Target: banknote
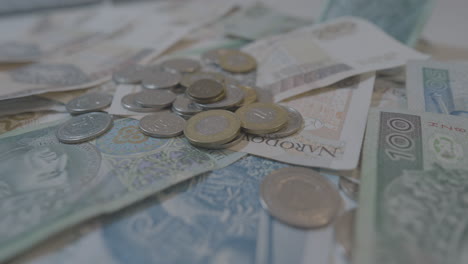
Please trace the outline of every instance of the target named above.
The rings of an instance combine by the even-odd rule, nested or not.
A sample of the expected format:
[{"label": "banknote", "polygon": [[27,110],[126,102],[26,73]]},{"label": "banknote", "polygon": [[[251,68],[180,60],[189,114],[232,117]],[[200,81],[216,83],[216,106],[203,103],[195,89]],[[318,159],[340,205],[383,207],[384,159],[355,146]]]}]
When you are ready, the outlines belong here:
[{"label": "banknote", "polygon": [[364,151],[358,215],[356,249],[353,263],[365,264],[448,263],[459,264],[468,262],[467,248],[468,250],[466,193],[468,180],[468,170],[466,165],[468,161],[468,124],[464,118],[430,113],[422,113],[374,109],[369,115]]},{"label": "banknote", "polygon": [[381,1],[357,0],[328,0],[321,14],[321,22],[343,16],[354,16],[361,17],[374,23],[387,33],[403,43],[411,46],[415,45],[426,23],[432,12],[435,0],[387,0]]},{"label": "banknote", "polygon": [[0,194],[0,261],[3,261],[28,248],[55,233],[82,221],[98,215],[112,212],[198,174],[226,166],[244,156],[246,154],[227,151],[203,151],[193,147],[182,137],[167,139],[146,138],[138,129],[138,119],[122,119],[114,122],[113,128],[106,134],[91,142],[79,144],[59,144],[55,135],[58,123],[32,127],[22,130],[15,130],[0,137],[0,165],[1,169]]},{"label": "banknote", "polygon": [[6,133],[15,129],[24,127],[29,126],[38,125],[44,123],[52,122],[60,120],[69,117],[69,113],[56,113],[44,111],[38,111],[36,112],[28,112],[6,116],[0,117],[0,134]]},{"label": "banknote", "polygon": [[408,107],[406,93],[406,86],[400,82],[396,82],[379,76],[375,79],[374,90],[372,94],[371,107],[379,107],[399,109],[407,109]]},{"label": "banknote", "polygon": [[232,148],[234,150],[246,152],[268,158],[297,165],[344,170],[353,169],[357,166],[360,154],[362,140],[373,88],[375,76],[374,72],[346,79],[328,87],[306,93],[286,100],[284,104],[292,107],[300,112],[304,120],[304,128],[299,132],[289,137],[277,139],[270,139],[260,136],[246,135],[242,143]]},{"label": "banknote", "polygon": [[[129,24],[111,38],[91,47],[67,56],[50,57],[40,62],[6,72],[0,72],[0,82],[4,88],[0,92],[0,100],[55,91],[63,91],[91,87],[109,80],[112,72],[120,67],[139,62],[144,64],[160,54],[166,49],[179,40],[189,31],[207,23],[225,13],[233,6],[229,3],[222,1],[206,0],[206,2],[184,1],[156,2],[148,5],[145,14],[140,15],[137,20]],[[208,15],[203,7],[208,5],[212,8]]]},{"label": "banknote", "polygon": [[236,37],[243,38],[249,40],[254,40],[287,32],[303,26],[312,24],[312,20],[308,20],[283,14],[280,12],[260,2],[256,2],[256,3],[245,7],[226,19],[224,21],[224,26],[225,34]]},{"label": "banknote", "polygon": [[28,96],[26,97],[16,98],[4,100],[0,101],[0,117],[5,116],[17,114],[27,112],[48,111],[61,112],[66,112],[65,106],[63,103],[48,99],[35,96]]},{"label": "banknote", "polygon": [[[71,232],[28,254],[16,259],[13,263],[47,263],[51,264],[66,263],[106,263],[110,264],[127,263],[190,263],[255,264],[305,263],[328,264],[332,243],[333,227],[329,226],[314,230],[306,230],[289,227],[274,219],[262,209],[259,198],[259,186],[262,178],[275,170],[289,165],[253,156],[247,156],[225,168],[201,175],[158,193],[155,197],[126,210],[113,215],[112,219],[104,220]],[[337,178],[332,175],[324,175],[336,186]],[[348,203],[343,206],[348,208],[354,206]]]},{"label": "banknote", "polygon": [[407,66],[407,79],[408,107],[412,110],[424,112],[429,112],[468,117],[468,63],[454,63],[440,62],[432,60],[426,60],[424,61],[410,61]]},{"label": "banknote", "polygon": [[407,60],[415,58],[425,58],[426,56],[399,43],[368,22],[358,18],[347,17],[337,19],[324,23],[302,28],[289,33],[257,41],[247,46],[243,50],[254,56],[258,63],[257,85],[272,94],[276,102],[307,91],[332,84],[342,79],[363,73],[382,69],[391,68],[405,64]]}]

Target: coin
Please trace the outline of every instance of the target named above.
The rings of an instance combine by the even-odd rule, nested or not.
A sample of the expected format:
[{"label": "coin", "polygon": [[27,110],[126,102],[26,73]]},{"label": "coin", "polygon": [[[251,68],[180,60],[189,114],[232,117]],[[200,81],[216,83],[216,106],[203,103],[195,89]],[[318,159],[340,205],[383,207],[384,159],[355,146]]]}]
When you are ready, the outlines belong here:
[{"label": "coin", "polygon": [[243,133],[239,133],[234,139],[226,143],[222,144],[203,144],[191,142],[194,146],[210,149],[226,149],[238,144],[242,141],[242,138],[246,135]]},{"label": "coin", "polygon": [[160,138],[174,137],[182,134],[184,127],[185,129],[186,122],[183,118],[171,113],[157,113],[155,114],[147,115],[142,118],[139,123],[139,127],[142,132],[146,135],[153,137],[162,137]]},{"label": "coin", "polygon": [[197,72],[193,73],[188,73],[184,74],[181,81],[181,85],[187,88],[189,87],[195,82],[202,79],[210,79],[220,82],[218,83],[223,83],[224,81],[224,75],[216,72]]},{"label": "coin", "polygon": [[202,112],[195,115],[188,120],[184,133],[190,143],[198,144],[224,144],[234,139],[240,133],[240,122],[237,116],[232,112],[225,110],[211,110]]},{"label": "coin", "polygon": [[209,64],[214,64],[219,65],[220,61],[220,56],[226,52],[230,51],[228,50],[230,49],[213,49],[215,50],[210,50],[206,52],[205,52],[201,55],[201,59],[204,63]]},{"label": "coin", "polygon": [[226,90],[224,98],[220,100],[213,103],[204,104],[200,104],[198,105],[204,109],[228,109],[236,106],[240,104],[242,101],[245,95],[243,90],[236,84],[232,83],[228,83],[226,86]]},{"label": "coin", "polygon": [[116,83],[121,84],[134,84],[139,83],[141,82],[146,69],[144,66],[138,65],[132,65],[118,70],[113,73],[113,79]]},{"label": "coin", "polygon": [[248,105],[253,103],[256,102],[257,98],[257,93],[255,89],[249,86],[243,85],[239,85],[239,87],[243,90],[245,95],[243,101],[241,102],[241,106]]},{"label": "coin", "polygon": [[113,96],[105,93],[89,93],[78,97],[71,100],[66,104],[66,110],[72,114],[79,114],[96,111],[100,110],[108,106],[112,103]]},{"label": "coin", "polygon": [[214,80],[208,79],[202,79],[195,82],[187,89],[186,93],[190,98],[200,102],[211,101],[218,98],[221,99],[224,97],[225,89],[223,84]]},{"label": "coin", "polygon": [[219,64],[221,68],[229,72],[236,73],[246,73],[255,70],[257,66],[256,60],[250,55],[240,51],[236,50],[231,50],[220,54],[219,58],[220,60]]},{"label": "coin", "polygon": [[271,103],[254,103],[249,105],[243,106],[235,112],[241,121],[242,126],[247,133],[256,134],[263,134],[272,133],[277,131],[281,129],[287,125],[288,112],[284,108],[279,105]]},{"label": "coin", "polygon": [[181,80],[182,76],[179,73],[175,72],[157,72],[150,74],[146,74],[143,78],[142,82],[142,86],[145,88],[150,89],[169,88],[177,86]]},{"label": "coin", "polygon": [[171,72],[186,73],[191,73],[196,71],[199,70],[201,66],[199,62],[195,60],[191,59],[183,58],[178,58],[174,59],[171,59],[166,61],[162,63],[162,65],[166,70]]},{"label": "coin", "polygon": [[131,111],[136,112],[155,112],[160,110],[160,108],[153,108],[143,107],[136,102],[135,99],[136,93],[132,93],[132,94],[125,95],[121,100],[121,103],[123,107],[124,108]]},{"label": "coin", "polygon": [[335,237],[336,242],[343,247],[345,255],[347,259],[351,259],[352,255],[352,251],[354,239],[354,229],[355,225],[356,209],[351,210],[346,212],[340,216],[338,218],[334,225]]},{"label": "coin", "polygon": [[282,106],[288,113],[288,118],[286,126],[281,129],[280,130],[273,133],[261,135],[266,138],[275,139],[289,136],[295,133],[301,129],[303,125],[303,120],[302,116],[298,111],[291,107],[287,106]]},{"label": "coin", "polygon": [[184,95],[178,95],[172,105],[172,109],[177,112],[184,115],[193,115],[202,111],[202,108],[196,104],[192,100],[188,98]]},{"label": "coin", "polygon": [[338,184],[340,189],[344,192],[347,197],[355,201],[357,201],[359,192],[359,184],[353,182],[344,177],[340,177],[339,182]]},{"label": "coin", "polygon": [[113,121],[112,116],[106,113],[98,112],[92,112],[73,117],[67,121],[63,124],[57,129],[56,134],[57,139],[61,142],[70,144],[79,143],[85,142],[93,139],[101,135],[106,132],[112,127]]},{"label": "coin", "polygon": [[261,204],[272,216],[283,222],[292,226],[303,228],[315,228],[327,225],[335,218],[340,208],[341,202],[341,198],[338,192],[330,182],[316,171],[300,167],[290,167],[276,170],[264,178],[260,186]]},{"label": "coin", "polygon": [[163,90],[145,90],[135,94],[135,102],[141,106],[144,107],[156,108],[161,109],[166,107],[172,104],[176,97],[176,94],[172,93],[171,91]]}]

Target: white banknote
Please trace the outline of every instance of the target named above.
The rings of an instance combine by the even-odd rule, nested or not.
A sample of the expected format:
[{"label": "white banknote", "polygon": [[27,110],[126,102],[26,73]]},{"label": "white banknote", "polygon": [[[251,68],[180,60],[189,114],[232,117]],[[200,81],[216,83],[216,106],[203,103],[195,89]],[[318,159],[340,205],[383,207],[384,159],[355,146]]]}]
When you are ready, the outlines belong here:
[{"label": "white banknote", "polygon": [[285,101],[284,104],[292,107],[299,111],[304,119],[304,128],[299,132],[289,137],[277,139],[270,139],[260,136],[246,135],[243,142],[232,149],[288,163],[305,166],[328,168],[340,170],[354,169],[358,163],[371,97],[375,76],[374,72],[346,79],[326,88],[309,92],[301,96],[297,96]]},{"label": "white banknote", "polygon": [[410,59],[428,57],[401,44],[387,35],[375,26],[361,19],[350,17],[334,19],[329,22],[299,29],[290,33],[258,41],[246,46],[243,50],[254,56],[258,63],[258,74],[257,85],[272,94],[277,102],[292,96],[332,84],[345,78],[367,72],[400,66],[406,63]]}]

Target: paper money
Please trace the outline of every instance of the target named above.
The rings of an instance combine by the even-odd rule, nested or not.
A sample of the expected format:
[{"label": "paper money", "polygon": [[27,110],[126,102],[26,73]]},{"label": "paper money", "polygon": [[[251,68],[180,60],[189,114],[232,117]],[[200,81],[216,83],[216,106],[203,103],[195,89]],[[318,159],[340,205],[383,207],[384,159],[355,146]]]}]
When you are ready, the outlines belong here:
[{"label": "paper money", "polygon": [[146,137],[138,130],[138,120],[130,119],[115,121],[113,127],[108,133],[89,143],[77,144],[59,144],[56,138],[57,125],[50,124],[9,133],[0,137],[0,165],[2,169],[0,180],[0,262],[5,260],[59,231],[95,216],[112,212],[198,174],[226,166],[240,158],[246,154],[227,151],[203,151],[193,147],[183,138],[159,139]]},{"label": "paper money", "polygon": [[385,34],[379,29],[366,21],[356,18],[347,17],[338,19],[325,23],[299,29],[290,33],[258,41],[242,49],[255,57],[258,63],[257,85],[264,90],[269,92],[273,95],[276,102],[298,94],[329,85],[348,77],[367,72],[388,68],[392,68],[406,63],[407,60],[414,58],[425,58],[426,56],[404,46]]},{"label": "paper money", "polygon": [[406,94],[406,86],[401,83],[392,81],[381,77],[377,77],[375,81],[374,88],[372,95],[371,107],[381,107],[399,109],[408,109]]},{"label": "paper money", "polygon": [[448,63],[429,60],[424,61],[412,61],[407,64],[407,81],[408,105],[409,109],[417,111],[439,113],[459,116],[468,117],[468,64],[464,63]]},{"label": "paper money", "polygon": [[468,237],[465,231],[468,225],[467,218],[466,194],[468,178],[468,171],[466,165],[468,161],[468,124],[464,118],[430,113],[419,113],[377,109],[370,112],[364,147],[363,166],[360,190],[357,231],[357,243],[353,263],[367,264],[446,263],[460,264],[468,261],[466,253]]},{"label": "paper money", "polygon": [[366,120],[367,112],[369,108],[374,81],[374,73],[369,73],[341,81],[334,85],[322,89],[309,92],[303,95],[294,97],[284,102],[284,104],[292,107],[299,111],[304,119],[304,127],[299,133],[289,137],[278,139],[268,139],[261,136],[245,135],[244,142],[232,148],[236,150],[250,153],[256,155],[297,165],[345,170],[355,168],[358,163]]},{"label": "paper money", "polygon": [[[333,240],[333,228],[329,226],[320,229],[304,230],[289,227],[273,219],[262,209],[259,198],[259,186],[262,178],[274,170],[288,166],[278,162],[252,156],[248,156],[223,169],[204,174],[159,193],[153,198],[115,215],[113,219],[87,226],[58,238],[58,242],[51,241],[49,246],[38,248],[31,253],[17,259],[13,263],[71,263],[92,263],[96,262],[113,264],[124,263],[187,263],[194,264],[223,263],[264,264],[303,263],[328,264]],[[336,176],[326,176],[336,185]]]},{"label": "paper money", "polygon": [[253,40],[262,38],[287,32],[303,26],[309,25],[313,22],[307,20],[283,14],[271,8],[260,2],[257,2],[238,11],[224,20],[224,26],[225,34],[249,40]]},{"label": "paper money", "polygon": [[[0,73],[0,82],[5,89],[0,90],[0,100],[54,91],[64,91],[90,87],[104,82],[109,79],[113,70],[126,65],[139,62],[145,64],[184,36],[189,31],[214,19],[228,11],[232,5],[212,0],[208,0],[202,4],[198,2],[158,2],[149,6],[147,11],[138,20],[131,23],[112,38],[99,44],[68,56],[51,57],[38,63],[33,64],[10,71]],[[207,15],[203,6],[208,5],[212,7],[211,12]]]},{"label": "paper money", "polygon": [[354,16],[361,17],[370,21],[378,26],[387,33],[403,43],[411,46],[415,45],[432,11],[435,0],[389,0],[381,1],[357,0],[328,0],[321,15],[321,22],[343,16]]},{"label": "paper money", "polygon": [[66,112],[65,105],[62,103],[52,100],[35,96],[26,96],[28,97],[17,98],[4,100],[0,101],[0,116],[5,116],[17,114],[27,112],[48,111],[61,112]]},{"label": "paper money", "polygon": [[44,112],[28,112],[7,116],[0,117],[0,134],[2,134],[13,130],[19,128],[36,125],[36,126],[43,123],[52,122],[63,119],[69,117],[69,113],[54,113],[48,112],[42,111]]}]

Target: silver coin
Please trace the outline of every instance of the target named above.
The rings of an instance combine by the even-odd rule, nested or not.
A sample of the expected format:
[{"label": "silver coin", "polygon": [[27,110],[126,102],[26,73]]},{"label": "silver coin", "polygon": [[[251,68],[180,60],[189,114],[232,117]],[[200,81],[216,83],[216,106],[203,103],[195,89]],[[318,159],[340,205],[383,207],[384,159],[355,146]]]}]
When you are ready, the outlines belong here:
[{"label": "silver coin", "polygon": [[335,240],[344,250],[345,255],[348,260],[350,260],[352,256],[352,250],[354,242],[354,234],[355,220],[357,209],[353,209],[346,212],[340,216],[338,218],[334,226]]},{"label": "silver coin", "polygon": [[220,61],[220,56],[227,51],[229,50],[227,49],[213,49],[215,50],[210,50],[206,52],[205,52],[201,55],[201,59],[204,63],[208,64],[212,64],[219,65]]},{"label": "silver coin", "polygon": [[142,132],[147,135],[153,137],[160,137],[164,138],[169,137],[174,137],[182,134],[186,124],[186,122],[183,118],[176,115],[172,113],[159,113],[155,114],[148,115],[142,118],[139,123],[139,126]]},{"label": "silver coin", "polygon": [[136,84],[141,82],[143,77],[145,73],[146,68],[144,66],[138,65],[132,65],[118,70],[113,73],[113,79],[116,83],[121,84]]},{"label": "silver coin", "polygon": [[283,222],[290,225],[302,228],[315,228],[327,225],[335,218],[340,208],[341,202],[341,198],[338,192],[330,182],[316,171],[300,167],[290,167],[277,170],[266,176],[263,180],[260,187],[261,202],[263,207],[273,216]]},{"label": "silver coin", "polygon": [[181,85],[187,88],[189,87],[195,82],[199,80],[206,79],[210,79],[220,82],[218,83],[223,83],[224,81],[224,75],[220,73],[214,72],[197,72],[193,73],[188,73],[184,74],[181,81]]},{"label": "silver coin", "polygon": [[281,138],[286,137],[292,135],[298,131],[303,127],[303,123],[304,123],[302,116],[297,110],[291,107],[287,106],[282,106],[288,113],[288,119],[287,124],[285,127],[278,131],[273,133],[267,134],[262,135],[263,137],[273,139]]},{"label": "silver coin", "polygon": [[93,139],[101,135],[106,132],[112,127],[113,121],[113,117],[107,113],[97,112],[93,112],[73,117],[67,121],[58,128],[56,132],[57,139],[61,142],[70,144],[79,143],[85,142]]},{"label": "silver coin", "polygon": [[102,109],[108,106],[112,103],[112,95],[104,93],[89,93],[78,97],[71,100],[66,104],[66,108],[69,113],[74,114],[80,114],[84,113],[97,111]]},{"label": "silver coin", "polygon": [[179,73],[175,72],[154,72],[156,73],[149,74],[145,74],[142,81],[142,86],[145,88],[150,89],[171,88],[177,86],[181,80],[182,77]]},{"label": "silver coin", "polygon": [[157,108],[161,109],[166,107],[172,104],[176,97],[176,95],[170,91],[164,90],[144,90],[146,91],[142,91],[135,94],[135,99],[136,103],[143,107]]},{"label": "silver coin", "polygon": [[193,101],[185,96],[186,95],[178,95],[172,105],[173,110],[181,114],[186,115],[193,115],[202,111],[203,109],[199,106]]},{"label": "silver coin", "polygon": [[241,104],[241,103],[244,98],[245,94],[243,90],[237,85],[233,83],[227,83],[226,86],[226,93],[224,98],[216,102],[207,104],[198,104],[201,108],[206,109],[227,109],[232,108]]},{"label": "silver coin", "polygon": [[137,103],[135,99],[136,93],[132,93],[132,94],[125,95],[121,100],[121,103],[123,107],[124,108],[131,111],[136,112],[141,112],[145,113],[150,112],[156,112],[162,109],[158,108],[153,108],[143,107]]},{"label": "silver coin", "polygon": [[359,192],[359,184],[353,182],[344,177],[340,177],[339,182],[338,184],[340,189],[344,192],[347,197],[355,201],[357,201]]},{"label": "silver coin", "polygon": [[223,84],[217,81],[210,79],[202,79],[195,82],[188,88],[187,89],[186,94],[191,98],[197,100],[210,100],[218,97],[224,93],[225,89]]},{"label": "silver coin", "polygon": [[177,58],[175,59],[171,59],[166,61],[162,63],[162,65],[166,70],[171,72],[186,73],[191,73],[199,70],[201,67],[200,63],[197,61],[192,59],[182,58]]}]

